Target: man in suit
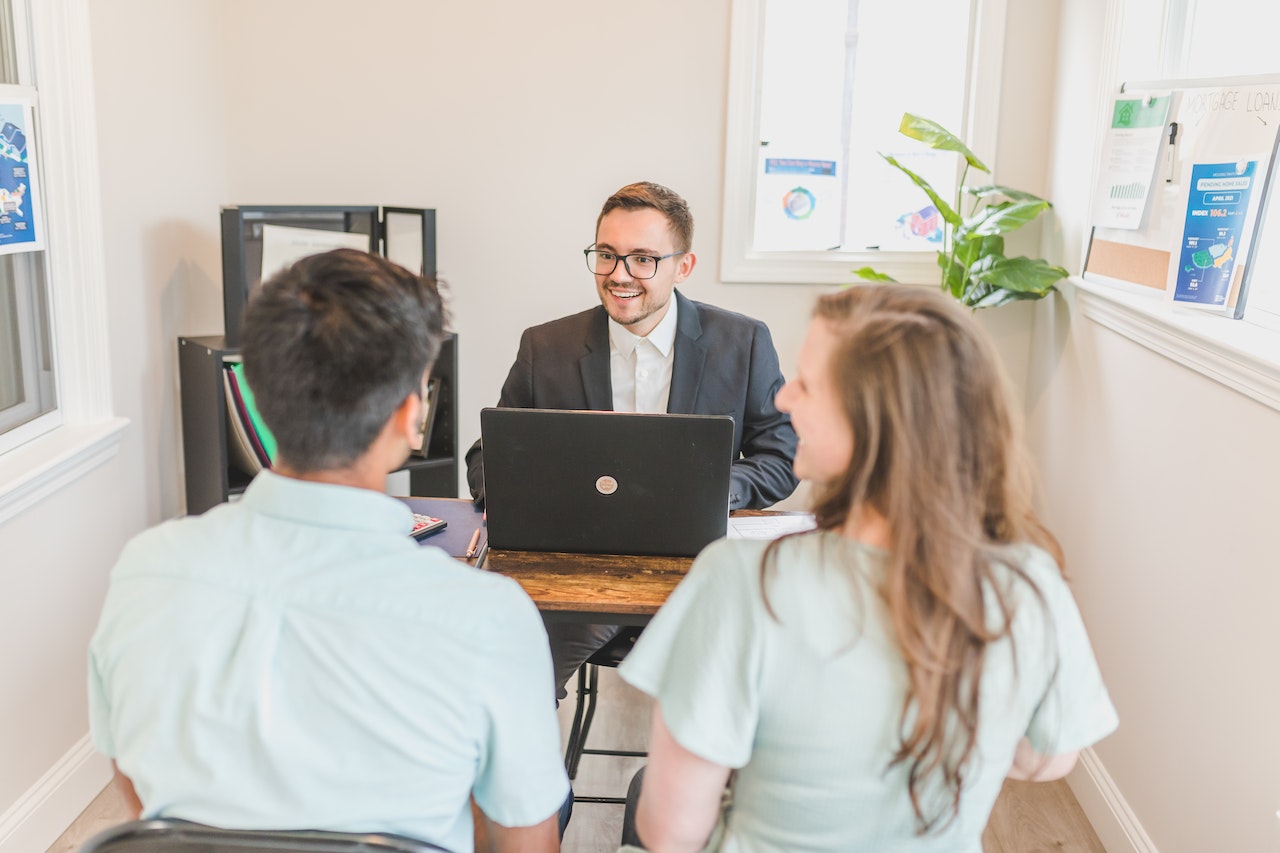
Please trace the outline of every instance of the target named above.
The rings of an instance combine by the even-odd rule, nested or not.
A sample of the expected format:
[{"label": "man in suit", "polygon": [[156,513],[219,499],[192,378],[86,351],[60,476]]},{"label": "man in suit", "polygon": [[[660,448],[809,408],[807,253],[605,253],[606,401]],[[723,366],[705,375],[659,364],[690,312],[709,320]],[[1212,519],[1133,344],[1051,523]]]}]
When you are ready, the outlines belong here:
[{"label": "man in suit", "polygon": [[[790,495],[798,483],[791,468],[797,440],[788,417],[777,410],[772,401],[784,381],[768,328],[761,321],[688,299],[676,289],[695,269],[696,257],[692,250],[693,221],[685,200],[668,188],[648,181],[622,187],[605,202],[597,221],[595,242],[585,250],[587,265],[594,275],[600,306],[526,330],[497,404],[504,407],[731,415],[735,425],[729,508],[764,508]],[[563,684],[592,653],[618,634],[618,626],[550,623],[548,627],[558,695],[565,697]],[[482,446],[478,440],[467,454],[468,482],[477,503],[484,500]]]}]

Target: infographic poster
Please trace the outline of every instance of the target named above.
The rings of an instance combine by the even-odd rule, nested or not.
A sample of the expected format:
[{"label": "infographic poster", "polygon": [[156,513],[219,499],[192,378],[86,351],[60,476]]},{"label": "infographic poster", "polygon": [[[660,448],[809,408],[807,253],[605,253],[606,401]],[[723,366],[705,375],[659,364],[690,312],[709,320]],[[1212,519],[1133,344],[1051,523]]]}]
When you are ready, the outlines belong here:
[{"label": "infographic poster", "polygon": [[1162,150],[1172,160],[1178,125],[1167,125],[1172,99],[1168,94],[1161,96],[1117,97],[1113,103],[1112,122],[1104,139],[1100,172],[1093,205],[1093,224],[1098,227],[1136,230],[1142,227]]},{"label": "infographic poster", "polygon": [[44,249],[42,227],[38,220],[36,205],[37,198],[35,148],[32,130],[32,111],[30,105],[22,102],[0,101],[0,254],[6,254]]},{"label": "infographic poster", "polygon": [[823,156],[788,157],[771,155],[761,157],[758,178],[753,248],[758,251],[823,251],[839,246],[841,242],[841,211],[843,204],[836,158]]},{"label": "infographic poster", "polygon": [[1242,161],[1230,163],[1193,164],[1192,169],[1174,298],[1176,302],[1213,306],[1226,306],[1231,290],[1231,283],[1237,255],[1241,252],[1251,191],[1255,180],[1257,161]]}]

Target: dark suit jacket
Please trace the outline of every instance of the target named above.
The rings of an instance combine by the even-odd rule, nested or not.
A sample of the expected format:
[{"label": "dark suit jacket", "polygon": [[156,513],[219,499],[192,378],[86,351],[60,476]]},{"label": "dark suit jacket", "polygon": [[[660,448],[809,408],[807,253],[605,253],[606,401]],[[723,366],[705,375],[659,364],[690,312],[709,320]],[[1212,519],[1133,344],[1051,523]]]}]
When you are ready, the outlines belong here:
[{"label": "dark suit jacket", "polygon": [[[758,320],[684,298],[677,290],[678,316],[668,413],[732,415],[735,426],[730,492],[731,509],[766,507],[790,495],[798,483],[791,469],[798,440],[788,418],[774,407],[774,397],[784,382],[768,328]],[[503,387],[498,407],[586,410],[613,410],[607,314],[599,305],[587,311],[527,329],[521,337],[518,354]],[[482,444],[478,440],[466,454],[468,483],[477,501],[483,498]]]}]

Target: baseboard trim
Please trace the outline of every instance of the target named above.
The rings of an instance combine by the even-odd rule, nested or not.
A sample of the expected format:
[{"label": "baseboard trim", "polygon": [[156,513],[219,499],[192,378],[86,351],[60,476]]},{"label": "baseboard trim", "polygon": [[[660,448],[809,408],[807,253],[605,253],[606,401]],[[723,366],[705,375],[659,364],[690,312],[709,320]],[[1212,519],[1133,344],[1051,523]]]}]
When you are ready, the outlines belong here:
[{"label": "baseboard trim", "polygon": [[1141,825],[1093,749],[1083,750],[1076,768],[1067,778],[1072,791],[1107,853],[1159,853],[1156,847]]},{"label": "baseboard trim", "polygon": [[0,816],[0,853],[30,853],[47,850],[106,785],[112,776],[110,762],[95,750],[87,733],[43,777]]}]

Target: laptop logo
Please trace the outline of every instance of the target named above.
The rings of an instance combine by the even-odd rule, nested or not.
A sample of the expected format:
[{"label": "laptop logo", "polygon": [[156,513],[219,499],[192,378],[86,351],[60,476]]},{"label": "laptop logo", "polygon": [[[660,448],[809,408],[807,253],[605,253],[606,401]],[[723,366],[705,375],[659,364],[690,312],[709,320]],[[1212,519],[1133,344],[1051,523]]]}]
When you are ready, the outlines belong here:
[{"label": "laptop logo", "polygon": [[598,478],[595,484],[597,491],[601,494],[606,496],[614,494],[618,488],[618,483],[616,479],[610,476],[606,475]]}]

